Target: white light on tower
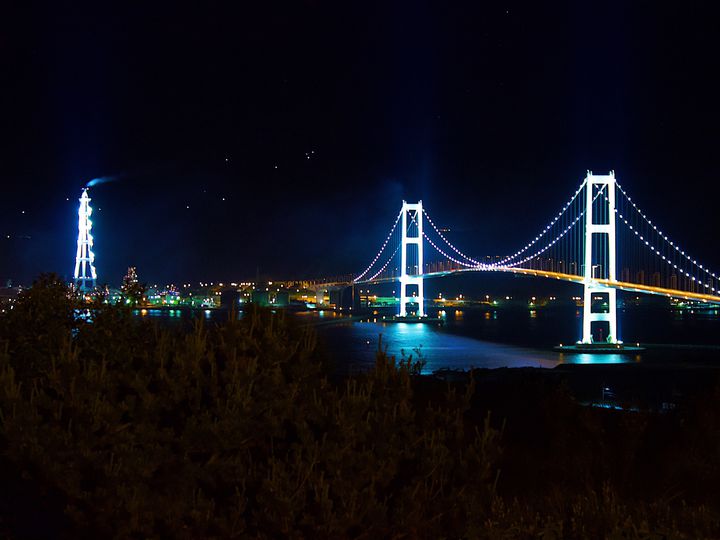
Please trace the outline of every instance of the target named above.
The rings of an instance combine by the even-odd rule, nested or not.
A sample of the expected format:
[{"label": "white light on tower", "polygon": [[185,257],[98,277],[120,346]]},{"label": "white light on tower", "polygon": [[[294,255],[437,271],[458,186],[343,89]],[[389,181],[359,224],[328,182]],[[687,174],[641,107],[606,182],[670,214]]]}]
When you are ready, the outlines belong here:
[{"label": "white light on tower", "polygon": [[82,292],[88,292],[95,288],[97,277],[96,270],[94,265],[93,238],[91,233],[92,225],[91,217],[92,211],[88,194],[88,189],[84,188],[81,196],[79,200],[80,204],[78,212],[78,230],[77,251],[74,275],[75,286]]}]

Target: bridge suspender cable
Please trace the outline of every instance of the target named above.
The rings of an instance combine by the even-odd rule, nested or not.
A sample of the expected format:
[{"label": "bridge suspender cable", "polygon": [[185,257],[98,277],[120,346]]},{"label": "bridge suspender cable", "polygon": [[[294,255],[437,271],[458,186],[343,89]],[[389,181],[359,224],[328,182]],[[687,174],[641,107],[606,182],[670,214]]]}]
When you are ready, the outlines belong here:
[{"label": "bridge suspender cable", "polygon": [[438,235],[452,250],[463,258],[474,264],[468,265],[465,263],[456,260],[449,256],[445,254],[436,246],[432,242],[426,235],[424,235],[429,242],[441,253],[454,262],[468,266],[483,266],[483,264],[469,257],[460,251],[451,243],[446,239],[439,229],[432,220],[424,208],[423,209],[423,213],[432,227]]},{"label": "bridge suspender cable", "polygon": [[[429,242],[436,251],[451,261],[467,268],[476,268],[480,270],[494,270],[509,267],[516,267],[541,255],[553,246],[573,228],[584,215],[584,210],[579,213],[554,239],[545,246],[532,254],[518,261],[513,261],[509,264],[506,264],[514,258],[526,251],[548,232],[566,211],[577,197],[585,185],[586,181],[584,181],[561,211],[542,232],[535,239],[522,249],[512,256],[506,258],[501,261],[488,265],[475,260],[467,256],[458,249],[445,238],[431,219],[428,214],[424,211],[426,217],[442,240],[456,253],[472,263],[472,264],[457,259],[445,252],[436,244],[432,240],[427,234],[423,233],[424,238]],[[603,193],[604,185],[593,198],[593,202]]]},{"label": "bridge suspender cable", "polygon": [[[586,185],[587,179],[585,179],[569,200],[560,211],[552,220],[532,241],[512,255],[494,263],[488,264],[482,263],[466,255],[447,240],[425,210],[423,209],[424,214],[435,231],[441,239],[446,244],[458,255],[473,264],[471,266],[464,262],[456,260],[440,251],[438,247],[433,244],[434,247],[450,260],[468,267],[472,266],[490,269],[502,266],[508,266],[508,263],[520,256],[534,245],[549,232],[552,228],[563,216],[576,199]],[[539,255],[548,248],[538,251]],[[429,238],[426,239],[432,244]]]},{"label": "bridge suspender cable", "polygon": [[[566,226],[553,240],[541,249],[530,255],[518,261],[515,261],[510,264],[505,264],[501,266],[498,263],[491,265],[491,269],[508,268],[516,267],[537,257],[545,252],[554,245],[570,231],[580,220],[584,216],[585,212],[583,209],[571,222],[570,225]],[[605,186],[602,186],[598,192],[594,197],[592,201],[597,200],[604,190]]]},{"label": "bridge suspender cable", "polygon": [[[690,273],[665,255],[662,249],[658,249],[655,244],[651,244],[646,235],[641,234],[641,232],[629,222],[627,217],[616,209],[617,216],[620,220],[639,240],[643,244],[658,258],[669,267],[693,281],[696,281],[706,289],[710,289],[713,293],[717,292],[714,282],[709,283],[703,283]],[[661,231],[647,218],[631,200],[624,191],[620,188],[622,193],[637,212],[645,220],[649,226],[653,227],[653,231],[686,260],[708,276],[714,279],[717,279],[715,274],[689,256],[674,243]]]},{"label": "bridge suspender cable", "polygon": [[376,279],[380,274],[382,274],[393,259],[397,253],[401,246],[397,246],[399,247],[396,247],[393,253],[388,259],[385,263],[376,273],[366,280],[367,281],[372,281]]},{"label": "bridge suspender cable", "polygon": [[718,276],[702,265],[697,263],[697,260],[692,258],[675,243],[669,239],[667,235],[655,225],[652,222],[632,200],[625,191],[619,184],[616,184],[619,190],[636,211],[657,234],[665,241],[681,256],[704,272],[706,274],[714,279],[718,279]]},{"label": "bridge suspender cable", "polygon": [[[584,215],[584,211],[581,211],[554,239],[541,249],[519,261],[515,261],[509,265],[501,265],[498,263],[488,265],[474,261],[475,264],[471,265],[457,259],[446,253],[438,246],[425,234],[423,234],[424,238],[442,255],[451,261],[463,266],[470,268],[476,268],[480,270],[495,270],[510,267],[516,267],[537,257],[552,247],[572,229]],[[604,185],[594,197],[593,201],[597,200],[602,193],[605,187]],[[453,247],[448,241],[443,238],[456,252],[462,255],[463,254]],[[572,201],[577,195],[578,191],[573,197]],[[564,210],[559,215],[563,215]],[[467,257],[468,260],[472,260]]]},{"label": "bridge suspender cable", "polygon": [[428,237],[426,233],[423,232],[423,236],[438,252],[449,260],[458,264],[464,266],[468,268],[476,268],[481,269],[482,265],[480,263],[474,264],[469,264],[465,262],[459,260],[451,256],[446,253],[439,247]]},{"label": "bridge suspender cable", "polygon": [[402,214],[402,209],[398,214],[388,235],[387,236],[380,249],[368,267],[359,275],[353,279],[353,282],[356,282],[362,279],[370,270],[375,264],[383,253],[395,230]]},{"label": "bridge suspender cable", "polygon": [[541,249],[530,255],[520,260],[512,262],[512,264],[501,265],[492,265],[491,270],[516,267],[537,257],[545,252],[558,242],[561,239],[575,226],[582,217],[584,213],[581,213],[567,226],[554,239]]},{"label": "bridge suspender cable", "polygon": [[[555,217],[551,221],[536,237],[525,246],[512,255],[505,258],[495,263],[491,263],[489,266],[493,267],[502,266],[507,266],[507,263],[518,257],[533,246],[536,243],[550,230],[565,213],[573,203],[586,185],[587,181],[587,178],[585,178],[574,194]],[[545,250],[541,250],[540,253]]]},{"label": "bridge suspender cable", "polygon": [[[657,288],[664,279],[668,287],[662,291],[688,292],[694,294],[703,290],[714,293],[720,292],[720,278],[706,266],[700,264],[675,243],[648,218],[618,183],[614,183],[621,195],[615,205],[604,206],[598,210],[601,223],[611,218],[607,214],[608,209],[628,229],[634,233],[628,237],[636,239],[631,244],[624,239],[625,235],[618,235],[619,251],[628,257],[623,272],[638,271],[638,285],[643,285],[648,276],[652,276]],[[580,193],[589,186],[586,178],[563,208],[537,236],[516,253],[488,265],[468,256],[450,242],[423,208],[422,212],[441,241],[436,243],[425,231],[421,235],[441,256],[461,267],[471,270],[497,270],[534,269],[547,270],[556,275],[577,275],[582,267],[582,255],[585,251],[585,234],[578,234],[575,240],[569,233],[574,230],[583,218],[587,219],[585,204],[575,204]],[[366,269],[352,281],[357,282],[373,281],[384,273],[400,249],[398,245],[384,264],[378,268],[380,260],[398,227],[402,215],[400,211],[379,251]],[[600,197],[604,197],[605,203],[610,201],[606,186],[600,186],[590,201],[594,202]],[[600,250],[602,261],[608,258],[607,247],[593,239],[593,245],[590,249]],[[526,253],[548,235],[548,243],[531,254]],[[628,284],[630,274],[623,273],[624,278],[618,280]],[[417,225],[416,217],[410,214],[410,223]],[[553,247],[552,255],[543,255]],[[675,276],[682,279],[681,284]]]}]

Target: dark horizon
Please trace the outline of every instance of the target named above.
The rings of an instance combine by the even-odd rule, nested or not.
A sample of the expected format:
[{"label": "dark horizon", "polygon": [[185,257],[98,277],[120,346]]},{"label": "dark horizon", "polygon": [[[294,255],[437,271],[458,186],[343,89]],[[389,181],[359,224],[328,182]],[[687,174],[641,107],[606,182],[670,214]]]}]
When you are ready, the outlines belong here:
[{"label": "dark horizon", "polygon": [[92,178],[117,176],[117,181],[92,187],[99,282],[119,283],[128,265],[136,266],[143,282],[175,282],[254,279],[256,272],[280,278],[306,278],[355,272],[373,258],[403,200],[423,200],[437,222],[452,229],[451,240],[476,255],[512,253],[542,228],[580,184],[588,168],[599,174],[612,169],[637,203],[692,255],[712,268],[720,267],[720,257],[709,233],[718,229],[718,216],[710,210],[718,194],[714,157],[720,138],[714,19],[708,8],[671,5],[614,3],[592,6],[511,3],[440,10],[426,3],[347,7],[318,0],[275,8],[220,7],[199,11],[158,7],[117,12],[97,5],[92,12],[52,7],[39,14],[18,6],[7,8],[0,24],[0,66],[7,81],[0,90],[5,110],[0,151],[3,193],[0,203],[0,282],[28,283],[41,271],[71,275],[75,252],[77,199],[83,186]]}]

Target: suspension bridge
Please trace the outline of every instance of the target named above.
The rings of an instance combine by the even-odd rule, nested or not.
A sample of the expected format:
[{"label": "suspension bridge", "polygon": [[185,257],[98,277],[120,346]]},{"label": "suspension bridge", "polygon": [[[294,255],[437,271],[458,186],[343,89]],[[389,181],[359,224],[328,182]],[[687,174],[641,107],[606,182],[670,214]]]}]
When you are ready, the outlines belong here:
[{"label": "suspension bridge", "polygon": [[402,320],[421,320],[426,317],[423,280],[466,272],[503,272],[528,275],[577,283],[583,285],[583,329],[579,344],[622,344],[618,336],[617,290],[720,304],[720,277],[687,253],[649,218],[618,182],[613,172],[599,176],[589,171],[582,183],[560,210],[538,234],[513,254],[490,261],[472,257],[449,241],[432,219],[421,201],[414,203],[403,202],[387,236],[367,267],[347,282],[335,282],[335,286],[366,285],[387,282],[400,282],[400,299],[397,317]]},{"label": "suspension bridge", "polygon": [[[583,181],[560,210],[538,234],[513,254],[491,260],[472,257],[449,241],[432,219],[421,201],[410,203],[404,201],[376,255],[361,273],[345,279],[316,281],[318,304],[322,304],[325,290],[399,281],[400,295],[396,320],[421,321],[426,319],[424,280],[467,272],[501,272],[527,275],[577,283],[583,286],[583,329],[579,344],[620,345],[617,321],[617,291],[621,290],[720,305],[720,276],[688,254],[648,217],[616,179],[615,174],[597,175],[589,171]],[[97,278],[94,262],[90,199],[85,188],[80,199],[76,263],[74,275],[76,288],[84,292],[93,291]]]}]

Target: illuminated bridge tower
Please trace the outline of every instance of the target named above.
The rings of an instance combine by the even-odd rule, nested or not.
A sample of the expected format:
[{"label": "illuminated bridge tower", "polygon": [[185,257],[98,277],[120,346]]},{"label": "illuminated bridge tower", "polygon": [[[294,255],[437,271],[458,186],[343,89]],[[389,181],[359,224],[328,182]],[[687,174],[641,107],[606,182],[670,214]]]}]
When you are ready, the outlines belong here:
[{"label": "illuminated bridge tower", "polygon": [[[616,282],[616,254],[615,177],[612,171],[607,175],[594,175],[588,170],[586,181],[585,233],[584,252],[584,306],[582,343],[605,342],[613,344],[618,343],[616,306],[616,289],[599,284],[595,279],[604,279]],[[593,332],[597,326],[601,326],[597,332]],[[600,303],[593,305],[594,299]],[[596,311],[598,304],[602,309]]]},{"label": "illuminated bridge tower", "polygon": [[[417,298],[418,306],[417,315],[422,318],[425,314],[424,307],[423,272],[423,221],[422,200],[414,205],[403,200],[402,215],[402,233],[400,287],[400,317],[407,317],[408,291],[409,286],[417,287]],[[410,274],[407,269],[411,268]]]},{"label": "illuminated bridge tower", "polygon": [[79,219],[78,226],[77,252],[74,273],[74,282],[77,289],[82,292],[88,292],[95,288],[97,277],[96,270],[94,266],[93,239],[91,232],[92,226],[92,222],[90,218],[92,211],[88,194],[88,189],[84,188],[81,196],[79,200],[80,204],[78,212]]}]

